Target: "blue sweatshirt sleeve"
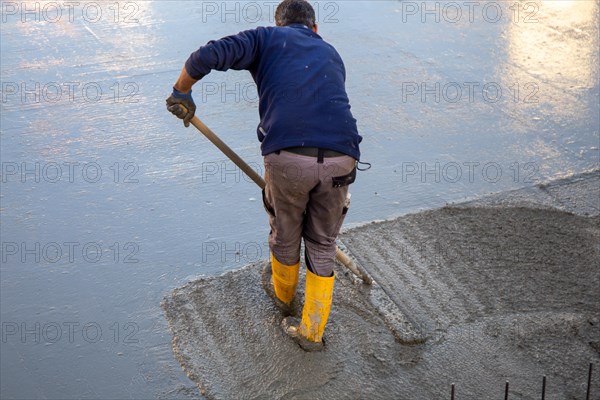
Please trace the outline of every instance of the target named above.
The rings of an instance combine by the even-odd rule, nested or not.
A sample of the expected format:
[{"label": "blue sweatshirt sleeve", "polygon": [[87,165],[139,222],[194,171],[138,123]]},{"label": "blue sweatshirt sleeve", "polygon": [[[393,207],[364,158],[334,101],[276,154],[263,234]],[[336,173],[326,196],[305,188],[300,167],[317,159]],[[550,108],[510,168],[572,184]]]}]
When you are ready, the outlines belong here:
[{"label": "blue sweatshirt sleeve", "polygon": [[191,77],[198,80],[205,76],[212,70],[225,71],[231,68],[237,70],[248,69],[255,60],[258,52],[258,45],[260,32],[258,28],[241,32],[235,35],[225,37],[215,41],[211,41],[191,54],[185,64],[186,70]]}]

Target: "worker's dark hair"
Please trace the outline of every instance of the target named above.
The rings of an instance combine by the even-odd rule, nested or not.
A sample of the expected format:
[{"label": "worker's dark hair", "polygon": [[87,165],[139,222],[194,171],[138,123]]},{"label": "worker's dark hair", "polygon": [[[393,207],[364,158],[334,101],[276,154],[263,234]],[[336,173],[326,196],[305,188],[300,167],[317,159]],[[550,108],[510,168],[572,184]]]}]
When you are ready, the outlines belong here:
[{"label": "worker's dark hair", "polygon": [[292,24],[303,24],[310,28],[314,26],[316,21],[314,8],[305,0],[283,0],[278,6],[275,13],[275,21],[277,26],[286,26]]}]

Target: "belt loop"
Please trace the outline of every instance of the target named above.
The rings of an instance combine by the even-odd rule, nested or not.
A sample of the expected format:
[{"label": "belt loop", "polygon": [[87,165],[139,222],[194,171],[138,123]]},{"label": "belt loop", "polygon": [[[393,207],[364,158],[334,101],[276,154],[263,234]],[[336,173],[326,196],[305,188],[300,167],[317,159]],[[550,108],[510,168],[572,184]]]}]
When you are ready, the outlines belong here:
[{"label": "belt loop", "polygon": [[320,148],[318,148],[318,150],[317,163],[322,164],[323,164],[324,158],[324,149]]}]

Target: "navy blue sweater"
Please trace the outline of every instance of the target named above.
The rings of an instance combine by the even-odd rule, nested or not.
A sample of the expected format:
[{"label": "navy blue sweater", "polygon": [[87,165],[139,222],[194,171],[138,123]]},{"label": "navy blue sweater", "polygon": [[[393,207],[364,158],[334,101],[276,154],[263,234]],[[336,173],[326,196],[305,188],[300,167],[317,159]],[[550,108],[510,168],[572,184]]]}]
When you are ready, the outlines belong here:
[{"label": "navy blue sweater", "polygon": [[317,34],[303,25],[296,24],[284,27],[260,27],[210,42],[191,54],[185,65],[188,75],[199,80],[213,70],[225,71],[229,69],[250,71],[258,89],[260,122],[257,131],[263,155],[289,147],[303,146],[324,148],[344,153],[358,160],[360,156],[359,144],[362,139],[357,130],[356,121],[351,114],[349,102],[345,89],[345,67],[337,51]]}]

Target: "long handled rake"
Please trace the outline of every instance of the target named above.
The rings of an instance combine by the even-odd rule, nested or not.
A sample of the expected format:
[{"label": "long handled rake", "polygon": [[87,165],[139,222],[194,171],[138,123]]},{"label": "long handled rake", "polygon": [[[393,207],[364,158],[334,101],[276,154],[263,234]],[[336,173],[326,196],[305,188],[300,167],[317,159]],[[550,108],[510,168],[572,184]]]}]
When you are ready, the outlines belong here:
[{"label": "long handled rake", "polygon": [[[209,128],[195,115],[190,122],[195,127],[237,166],[263,190],[265,186],[265,180],[241,158]],[[339,262],[351,271],[365,283],[368,285],[372,284],[372,278],[346,254],[338,248],[336,250],[336,257]]]}]

